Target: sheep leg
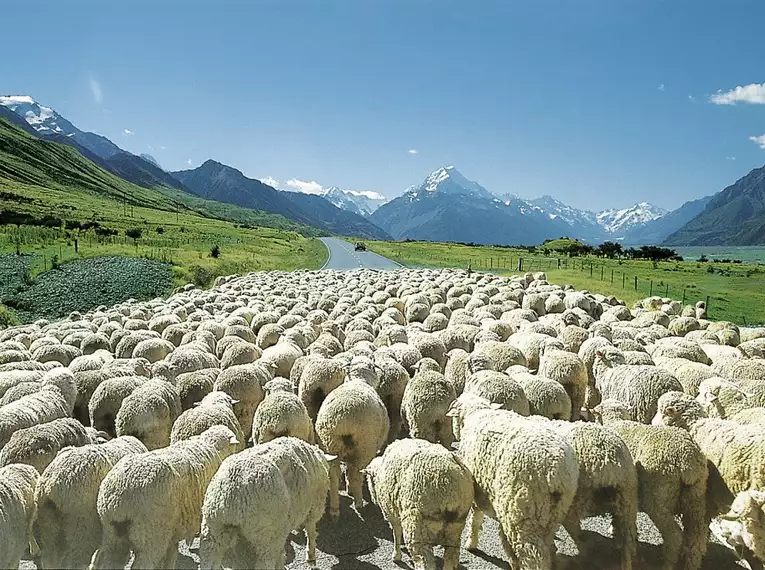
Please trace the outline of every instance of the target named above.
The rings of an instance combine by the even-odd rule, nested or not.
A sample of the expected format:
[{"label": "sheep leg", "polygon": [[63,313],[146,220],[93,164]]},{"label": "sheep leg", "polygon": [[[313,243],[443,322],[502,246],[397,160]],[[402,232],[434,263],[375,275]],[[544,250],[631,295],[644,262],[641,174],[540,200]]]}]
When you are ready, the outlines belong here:
[{"label": "sheep leg", "polygon": [[499,532],[502,546],[505,553],[508,558],[510,567],[513,570],[522,570],[525,566],[520,566],[518,557],[515,552],[515,550],[510,543],[506,534],[501,528]]},{"label": "sheep leg", "polygon": [[161,565],[162,568],[171,569],[175,569],[177,561],[178,555],[178,542],[172,541],[167,550],[162,560]]},{"label": "sheep leg", "polygon": [[664,563],[663,567],[669,570],[675,568],[677,562],[680,556],[680,552],[682,543],[682,532],[675,520],[673,514],[665,509],[657,509],[652,512],[647,513],[661,534],[664,544]]},{"label": "sheep leg", "polygon": [[60,564],[46,564],[45,567],[52,568],[56,567],[77,568],[84,568],[90,560],[100,541],[101,531],[100,519],[93,512],[93,516],[84,515],[67,520],[67,526],[64,530],[65,549]]},{"label": "sheep leg", "polygon": [[350,495],[354,501],[354,506],[358,509],[363,506],[363,489],[364,477],[356,466],[347,465],[346,475],[348,490]]},{"label": "sheep leg", "polygon": [[435,558],[433,554],[432,548],[428,545],[421,542],[416,542],[408,544],[409,552],[413,562],[414,570],[436,570]]},{"label": "sheep leg", "polygon": [[465,527],[465,520],[461,519],[453,522],[445,523],[442,532],[443,539],[442,544],[444,548],[443,563],[444,570],[456,570],[459,565],[461,537]]},{"label": "sheep leg", "polygon": [[455,546],[444,546],[443,565],[443,570],[456,570],[459,565],[460,554],[460,550],[459,546]]},{"label": "sheep leg", "polygon": [[130,546],[126,535],[118,535],[113,525],[108,524],[103,526],[103,534],[102,541],[98,549],[93,555],[90,566],[93,570],[113,568],[122,569],[128,564],[130,556]]},{"label": "sheep leg", "polygon": [[228,549],[210,529],[207,525],[203,523],[198,554],[200,558],[200,570],[217,570],[222,567],[224,554]]},{"label": "sheep leg", "polygon": [[478,542],[484,518],[484,513],[474,505],[469,514],[467,524],[470,529],[470,535],[467,550],[474,550],[478,548]]},{"label": "sheep leg", "polygon": [[307,540],[307,563],[309,567],[315,567],[316,563],[316,544],[317,536],[316,521],[307,521],[305,528],[305,532]]},{"label": "sheep leg", "polygon": [[401,547],[403,540],[403,531],[401,521],[396,517],[391,516],[389,520],[392,531],[394,541],[393,560],[397,562],[401,560],[402,556],[401,551]]}]

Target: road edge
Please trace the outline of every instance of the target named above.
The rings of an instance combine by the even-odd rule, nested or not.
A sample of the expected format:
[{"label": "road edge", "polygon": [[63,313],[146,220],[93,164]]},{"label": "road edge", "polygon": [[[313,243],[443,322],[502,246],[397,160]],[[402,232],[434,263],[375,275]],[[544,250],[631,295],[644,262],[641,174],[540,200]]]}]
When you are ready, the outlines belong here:
[{"label": "road edge", "polygon": [[323,270],[326,268],[330,261],[332,256],[331,254],[331,250],[330,248],[322,238],[319,238],[319,240],[324,246],[327,251],[328,256],[326,260],[323,265],[319,268],[319,270]]}]

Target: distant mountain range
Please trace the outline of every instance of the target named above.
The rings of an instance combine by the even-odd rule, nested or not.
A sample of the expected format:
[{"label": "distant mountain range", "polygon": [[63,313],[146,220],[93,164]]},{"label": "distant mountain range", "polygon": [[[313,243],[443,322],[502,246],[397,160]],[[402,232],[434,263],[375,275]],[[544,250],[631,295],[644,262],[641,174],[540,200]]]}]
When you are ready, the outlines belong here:
[{"label": "distant mountain range", "polygon": [[511,194],[496,195],[477,183],[466,178],[453,166],[436,169],[422,184],[410,187],[403,195],[382,206],[371,215],[370,219],[398,239],[406,238],[439,241],[455,241],[488,244],[535,244],[547,239],[568,236],[592,243],[613,240],[631,244],[658,243],[688,221],[703,208],[706,199],[689,202],[671,213],[645,202],[624,209],[593,212],[569,206],[549,196],[527,200]]},{"label": "distant mountain range", "polygon": [[[285,222],[268,218],[267,214],[279,215],[303,227],[310,225],[318,231],[373,239],[414,239],[492,244],[537,244],[546,239],[569,236],[594,244],[609,240],[631,245],[663,242],[668,245],[765,245],[765,167],[754,170],[718,194],[690,201],[670,213],[645,201],[626,208],[594,212],[570,206],[550,196],[528,199],[505,193],[495,193],[466,178],[453,166],[436,169],[420,184],[409,187],[401,196],[390,201],[378,192],[345,190],[335,186],[307,193],[279,190],[245,175],[235,168],[210,160],[195,169],[168,173],[151,154],[136,155],[122,149],[106,137],[81,130],[50,107],[43,106],[27,95],[0,96],[0,117],[40,139],[64,144],[77,150],[84,158],[112,174],[143,188],[158,189],[188,205],[204,198],[262,212],[254,218],[284,226]],[[210,203],[205,206],[219,212],[221,206]]]},{"label": "distant mountain range", "polygon": [[226,202],[240,206],[276,213],[299,222],[309,224],[332,233],[377,239],[390,239],[391,236],[362,216],[339,208],[320,196],[314,195],[279,191],[255,179],[248,178],[239,170],[212,160],[208,160],[198,168],[170,173],[193,193],[205,199]]}]

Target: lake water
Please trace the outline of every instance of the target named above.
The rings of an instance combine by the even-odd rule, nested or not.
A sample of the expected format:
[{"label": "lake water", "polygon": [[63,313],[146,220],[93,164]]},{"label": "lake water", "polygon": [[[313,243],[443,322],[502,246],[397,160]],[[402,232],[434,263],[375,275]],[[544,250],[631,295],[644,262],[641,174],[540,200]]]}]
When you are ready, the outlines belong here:
[{"label": "lake water", "polygon": [[670,247],[673,249],[687,261],[692,261],[696,260],[702,255],[706,255],[708,259],[739,259],[746,263],[754,264],[759,263],[765,263],[765,247],[759,246],[743,246],[739,247],[713,246],[699,246],[697,247]]}]

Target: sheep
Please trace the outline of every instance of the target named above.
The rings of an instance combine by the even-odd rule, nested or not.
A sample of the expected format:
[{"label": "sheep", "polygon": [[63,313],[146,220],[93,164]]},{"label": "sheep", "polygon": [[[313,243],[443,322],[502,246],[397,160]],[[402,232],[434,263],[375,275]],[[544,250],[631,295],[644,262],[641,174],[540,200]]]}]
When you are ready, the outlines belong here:
[{"label": "sheep", "polygon": [[16,431],[69,416],[68,404],[58,386],[45,386],[36,392],[23,397],[16,401],[0,408],[0,451],[8,444]]},{"label": "sheep", "polygon": [[105,432],[111,437],[116,437],[115,419],[124,399],[147,379],[140,376],[119,376],[114,378],[109,378],[100,383],[93,393],[88,405],[88,410],[90,425],[96,429]]},{"label": "sheep", "polygon": [[676,377],[683,387],[683,391],[694,397],[698,395],[699,386],[703,380],[716,376],[714,370],[708,365],[701,363],[693,362],[683,358],[658,358],[654,360],[657,365],[671,372]]},{"label": "sheep", "polygon": [[298,395],[305,406],[312,421],[315,422],[319,410],[323,402],[330,393],[342,384],[346,376],[346,370],[342,363],[334,359],[314,357],[306,362],[298,381]]},{"label": "sheep", "polygon": [[521,386],[511,377],[506,374],[490,370],[479,370],[470,376],[466,383],[464,393],[471,393],[486,399],[491,402],[501,404],[503,409],[509,410],[525,416],[529,415],[530,409],[528,400]]},{"label": "sheep", "polygon": [[386,441],[390,426],[385,406],[373,387],[360,380],[353,380],[344,383],[329,394],[321,405],[316,418],[315,431],[322,448],[327,452],[338,456],[346,466],[347,487],[356,507],[361,508],[363,500],[363,476],[359,471],[368,465]]},{"label": "sheep", "polygon": [[201,528],[201,509],[207,486],[223,460],[233,452],[240,443],[231,430],[224,426],[213,426],[200,435],[175,443],[169,447],[123,457],[105,476],[98,492],[97,507],[102,529],[102,540],[90,563],[93,569],[123,567],[128,563],[131,549],[135,555],[134,568],[175,568],[178,541],[185,539],[191,541]]},{"label": "sheep", "polygon": [[564,438],[541,422],[529,420],[510,411],[490,409],[491,404],[484,399],[482,405],[466,409],[460,408],[459,403],[449,413],[460,426],[459,457],[473,475],[476,487],[475,504],[471,515],[468,549],[476,548],[484,513],[498,520],[503,548],[513,568],[552,568],[555,532],[566,516],[575,496],[579,474],[578,462],[574,451]]},{"label": "sheep", "polygon": [[558,382],[564,387],[571,400],[571,420],[575,421],[579,419],[581,411],[586,401],[586,394],[588,386],[588,379],[587,368],[577,355],[563,350],[547,349],[541,354],[538,374],[542,376]]},{"label": "sheep", "polygon": [[761,568],[765,558],[765,535],[763,531],[763,512],[765,512],[765,493],[754,489],[750,489],[739,493],[734,500],[728,512],[720,516],[717,534],[724,544],[727,544],[737,551],[743,546],[751,552],[757,560],[753,560],[751,556],[745,556],[751,568]]},{"label": "sheep", "polygon": [[62,450],[41,474],[35,490],[35,501],[38,511],[34,527],[34,533],[41,550],[42,568],[85,568],[101,542],[101,524],[97,510],[97,500],[99,487],[104,477],[122,457],[147,451],[144,445],[133,436],[125,436],[99,444],[91,444]]},{"label": "sheep", "polygon": [[179,395],[173,385],[165,381],[152,379],[140,385],[124,399],[115,419],[116,436],[132,435],[139,439],[150,451],[170,444],[172,426],[181,413],[181,407]]},{"label": "sheep", "polygon": [[238,402],[234,405],[234,412],[246,439],[250,438],[254,413],[264,397],[263,385],[271,379],[271,370],[257,363],[246,365],[237,365],[222,371],[214,382],[214,391],[223,391]]},{"label": "sheep", "polygon": [[715,514],[723,512],[732,502],[735,494],[748,489],[765,489],[765,471],[761,468],[765,463],[765,438],[757,425],[739,425],[729,420],[707,418],[701,404],[686,394],[672,391],[665,394],[659,399],[657,412],[653,421],[655,425],[665,425],[679,427],[689,432],[704,454],[715,467],[725,486],[711,498],[711,507]]},{"label": "sheep", "polygon": [[401,414],[408,428],[410,436],[427,440],[434,443],[440,443],[447,447],[453,442],[451,425],[446,415],[451,404],[456,399],[456,394],[452,385],[439,372],[423,371],[418,373],[406,384],[401,404]]},{"label": "sheep", "polygon": [[140,341],[134,348],[132,352],[132,358],[144,358],[151,363],[153,363],[164,359],[176,349],[175,345],[169,341],[159,338],[151,338]]},{"label": "sheep", "polygon": [[304,528],[307,540],[307,562],[310,567],[315,567],[316,555],[317,523],[324,513],[326,498],[330,495],[330,514],[336,520],[339,515],[338,483],[339,469],[337,457],[322,453],[318,448],[297,438],[283,437],[226,458],[212,479],[205,495],[202,507],[202,523],[199,554],[202,569],[220,568],[222,564],[267,569],[283,568],[285,564],[285,546],[291,530]]},{"label": "sheep", "polygon": [[563,349],[563,344],[558,340],[545,334],[537,333],[532,333],[520,332],[510,336],[507,342],[521,350],[526,359],[528,368],[532,370],[538,370],[540,363],[540,359],[542,352],[548,349],[555,348]]},{"label": "sheep", "polygon": [[[264,352],[254,344],[243,341],[229,346],[220,357],[220,365],[222,369],[228,368],[235,365],[248,364],[257,360]],[[223,337],[227,339],[232,337]]]},{"label": "sheep", "polygon": [[0,467],[13,463],[23,463],[31,465],[41,474],[62,448],[70,446],[80,446],[107,440],[106,434],[99,434],[91,428],[86,428],[77,420],[70,418],[61,418],[52,421],[35,425],[24,429],[20,429],[13,434],[8,442],[0,451]]},{"label": "sheep", "polygon": [[261,444],[266,443],[276,438],[285,436],[298,438],[310,443],[314,441],[313,425],[305,406],[298,396],[292,392],[292,384],[286,379],[275,378],[264,385],[264,389],[267,394],[256,410],[253,419],[251,437],[253,444]]},{"label": "sheep", "polygon": [[392,443],[381,456],[374,459],[365,470],[370,494],[372,501],[380,507],[393,532],[394,544],[393,561],[400,561],[402,539],[406,542],[415,567],[419,569],[435,569],[431,545],[440,544],[444,546],[444,570],[456,570],[459,563],[460,538],[474,498],[473,478],[465,465],[450,451],[440,446],[420,439],[404,439]]},{"label": "sheep", "polygon": [[512,372],[509,376],[520,385],[529,403],[529,414],[542,416],[551,419],[571,419],[572,404],[570,397],[561,383],[538,375],[533,375],[527,372]]},{"label": "sheep", "polygon": [[170,437],[170,444],[199,435],[214,425],[224,425],[233,432],[240,444],[237,451],[243,450],[245,446],[244,434],[238,420],[234,414],[233,407],[237,402],[224,392],[216,391],[207,395],[195,406],[181,413],[172,425]]},{"label": "sheep", "polygon": [[598,351],[594,369],[596,380],[596,387],[603,399],[613,399],[621,401],[632,407],[632,419],[641,423],[651,423],[656,412],[658,400],[664,393],[675,390],[682,391],[682,385],[672,374],[665,370],[654,366],[632,365],[618,364],[623,357],[617,349],[605,347],[602,351]]},{"label": "sheep", "polygon": [[403,421],[401,414],[401,408],[404,392],[410,378],[404,367],[394,359],[381,356],[375,356],[375,364],[379,370],[379,384],[376,389],[387,410],[390,426],[387,441],[389,443],[397,438],[401,432]]},{"label": "sheep", "polygon": [[471,362],[474,355],[484,355],[489,368],[483,368],[501,372],[514,365],[519,365],[526,366],[527,362],[526,358],[521,350],[509,344],[496,341],[488,341],[480,344],[471,355]]},{"label": "sheep", "polygon": [[[707,459],[689,434],[677,428],[647,425],[629,420],[631,413],[628,406],[618,401],[605,399],[594,410],[597,420],[619,435],[627,447],[637,468],[638,480],[638,508],[647,514],[659,530],[663,540],[663,567],[687,570],[698,570],[707,547],[708,526],[710,517],[707,513],[706,498],[708,478]],[[684,530],[680,529],[674,518],[678,514],[682,516]]]},{"label": "sheep", "polygon": [[21,558],[29,550],[33,557],[39,555],[39,548],[33,535],[33,526],[36,515],[36,507],[34,499],[34,494],[39,475],[33,466],[22,464],[13,464],[0,468],[0,537],[0,568],[18,569]]},{"label": "sheep", "polygon": [[281,339],[279,342],[264,349],[260,360],[267,365],[275,365],[274,375],[282,377],[289,377],[291,369],[296,359],[303,355],[303,351],[299,346],[289,339]]},{"label": "sheep", "polygon": [[176,379],[176,387],[178,391],[181,402],[181,407],[183,411],[191,408],[196,402],[200,402],[206,395],[213,391],[214,383],[220,374],[220,370],[216,368],[209,368],[179,375]]}]

